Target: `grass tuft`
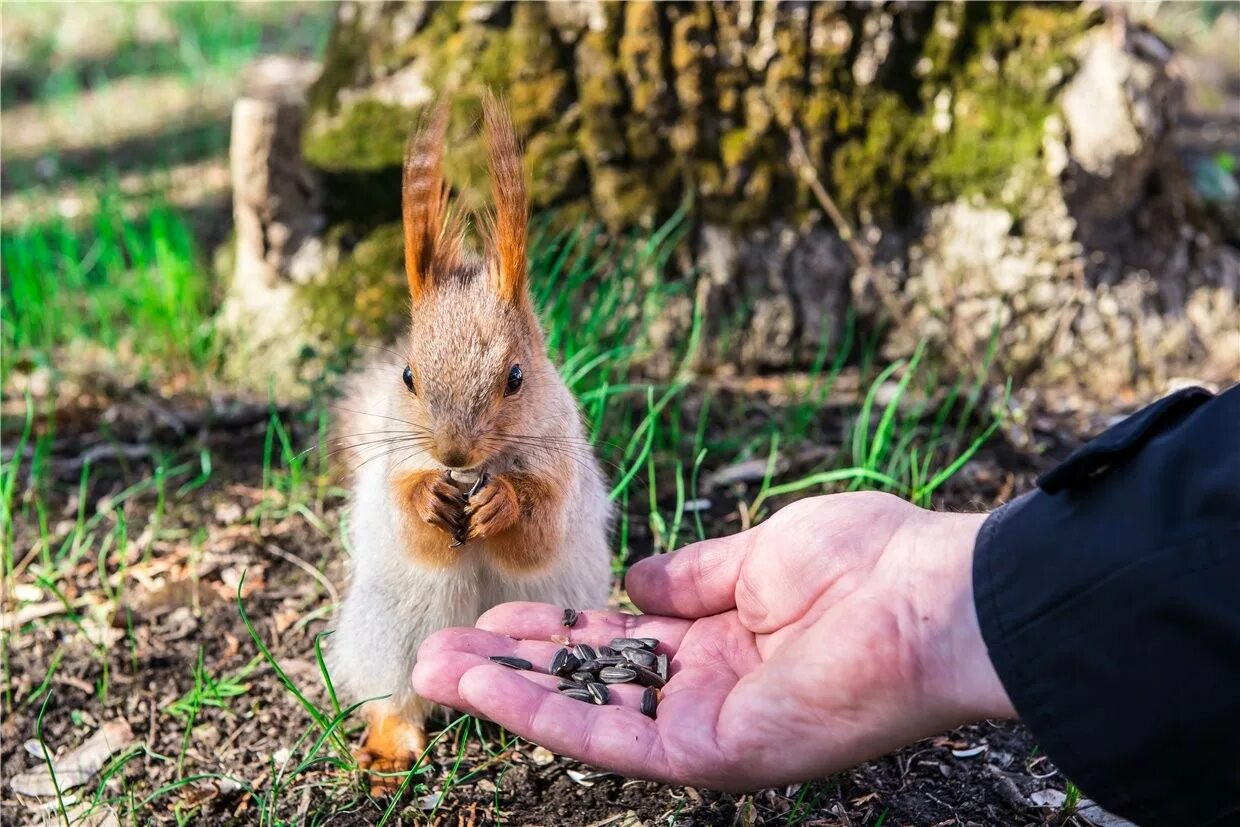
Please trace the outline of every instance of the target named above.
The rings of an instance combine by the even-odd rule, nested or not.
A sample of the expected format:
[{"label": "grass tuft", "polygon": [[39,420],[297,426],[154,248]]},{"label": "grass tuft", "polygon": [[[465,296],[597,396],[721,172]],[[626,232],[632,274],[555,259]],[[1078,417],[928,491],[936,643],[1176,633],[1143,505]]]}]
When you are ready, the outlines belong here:
[{"label": "grass tuft", "polygon": [[9,368],[25,360],[46,368],[56,367],[56,355],[69,345],[90,344],[112,353],[131,353],[148,365],[203,370],[211,360],[213,338],[208,274],[187,223],[176,210],[157,202],[140,218],[131,217],[123,197],[113,192],[105,197],[88,230],[80,230],[63,217],[2,233],[0,251],[6,283],[0,302],[0,340]]}]

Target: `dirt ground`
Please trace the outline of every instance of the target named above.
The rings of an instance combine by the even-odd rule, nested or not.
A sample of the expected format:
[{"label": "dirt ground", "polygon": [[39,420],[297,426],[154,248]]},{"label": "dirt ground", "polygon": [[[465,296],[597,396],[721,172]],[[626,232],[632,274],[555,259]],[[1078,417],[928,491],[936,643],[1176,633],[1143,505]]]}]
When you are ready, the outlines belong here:
[{"label": "dirt ground", "polygon": [[[0,732],[5,777],[42,762],[28,750],[38,728],[41,703],[12,705],[11,698],[27,698],[46,678],[57,646],[65,647],[53,675],[41,725],[48,748],[62,752],[81,743],[104,722],[123,717],[142,750],[103,786],[109,795],[143,798],[180,778],[218,774],[241,779],[261,795],[269,789],[289,751],[313,725],[296,699],[262,660],[246,672],[258,652],[239,611],[237,598],[288,677],[321,707],[328,703],[314,659],[314,637],[330,626],[331,589],[345,582],[344,559],[333,539],[345,502],[329,490],[313,520],[275,508],[264,494],[265,407],[241,405],[207,416],[202,399],[158,407],[86,394],[92,404],[60,407],[51,464],[60,481],[52,498],[54,520],[65,533],[81,507],[91,515],[135,480],[151,473],[152,457],[163,454],[193,457],[205,446],[217,460],[206,483],[190,497],[170,498],[157,541],[137,540],[127,551],[130,587],[113,613],[102,607],[96,559],[78,560],[63,597],[81,613],[67,617],[52,601],[46,617],[23,625],[7,639],[10,704]],[[620,824],[1011,825],[1089,822],[1061,812],[1066,782],[1021,725],[988,721],[938,736],[829,779],[745,797],[636,781],[603,774],[482,726],[465,742],[439,744],[434,772],[401,802],[402,823],[426,819],[438,824]],[[938,508],[990,508],[1031,485],[1035,474],[1079,441],[1056,422],[1033,428],[1046,451],[1034,459],[998,438],[945,487]],[[369,799],[360,780],[327,766],[304,773],[273,805],[279,823],[372,824],[387,803]],[[142,809],[138,824],[176,824],[178,812],[208,824],[255,824],[271,802],[221,778],[204,777],[163,794]],[[197,709],[191,735],[172,705],[193,691],[199,657],[203,674],[215,679],[241,673],[239,695]],[[743,483],[709,493],[708,535],[737,530],[736,500],[747,495]],[[146,457],[126,458],[100,451],[83,504],[74,492],[83,453],[104,444],[103,435],[116,444],[145,446]],[[0,809],[5,824],[53,822],[55,818],[5,787]],[[158,501],[151,493],[126,500],[123,511],[130,526],[144,525]],[[19,522],[17,549],[31,548],[37,526]],[[841,430],[827,411],[818,423],[823,439]],[[633,557],[648,553],[649,539],[633,537]],[[361,726],[353,719],[347,737],[355,743]],[[298,437],[313,442],[313,428],[304,426]],[[455,764],[455,783],[442,783]]]}]

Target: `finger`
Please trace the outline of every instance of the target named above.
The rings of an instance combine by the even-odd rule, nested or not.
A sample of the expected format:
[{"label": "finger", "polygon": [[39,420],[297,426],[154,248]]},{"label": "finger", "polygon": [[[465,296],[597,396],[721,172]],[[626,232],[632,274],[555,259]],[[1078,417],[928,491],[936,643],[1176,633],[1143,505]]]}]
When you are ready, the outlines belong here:
[{"label": "finger", "polygon": [[720,613],[736,607],[735,589],[743,563],[754,545],[758,528],[737,534],[696,543],[676,552],[647,558],[631,567],[624,582],[631,601],[645,612],[683,618],[698,618]]},{"label": "finger", "polygon": [[452,491],[447,491],[436,488],[431,491],[440,504],[446,507],[457,509],[461,507],[464,498],[458,492]]},{"label": "finger", "polygon": [[436,511],[431,511],[426,518],[427,523],[453,536],[458,529],[454,521],[446,519]]},{"label": "finger", "polygon": [[[607,691],[607,699],[605,703],[595,705],[609,705],[622,706],[635,710],[640,710],[640,703],[645,687],[635,683],[619,683],[617,684],[603,684]],[[565,683],[566,679],[545,673],[529,671],[519,671],[521,677],[549,691],[559,693],[559,687]],[[476,661],[475,666],[484,665],[485,661]]]},{"label": "finger", "polygon": [[490,499],[481,505],[473,503],[465,507],[464,513],[472,517],[474,522],[484,523],[494,517],[504,504],[503,500],[497,499]]},{"label": "finger", "polygon": [[549,749],[630,777],[668,779],[671,774],[655,722],[627,706],[586,704],[560,695],[521,674],[490,664],[482,664],[471,669],[460,678],[459,694],[472,708],[510,731],[543,745]]},{"label": "finger", "polygon": [[430,512],[425,519],[428,524],[450,534],[454,531],[452,526],[435,512]]},{"label": "finger", "polygon": [[466,627],[457,627],[437,631],[425,641],[419,651],[419,659],[424,653],[432,655],[448,650],[476,655],[484,660],[492,656],[506,656],[517,657],[530,661],[536,670],[547,672],[551,660],[562,645],[549,641],[515,639],[509,636],[479,629]]},{"label": "finger", "polygon": [[457,685],[461,676],[471,668],[489,662],[490,656],[511,656],[528,660],[536,670],[546,671],[554,654],[561,647],[551,642],[534,640],[530,641],[516,640],[506,636],[471,628],[448,628],[434,633],[423,642],[418,652],[413,675],[414,688],[418,695],[466,712],[474,711],[463,706],[463,702],[457,693]]},{"label": "finger", "polygon": [[513,602],[498,605],[484,613],[477,621],[476,627],[521,639],[549,640],[556,637],[576,643],[586,643],[593,646],[606,645],[615,637],[650,637],[660,641],[659,650],[674,653],[678,648],[690,624],[682,619],[619,612],[590,610],[579,612],[576,623],[570,628],[562,626],[563,609],[545,603]]},{"label": "finger", "polygon": [[499,490],[499,486],[493,483],[489,483],[468,499],[472,507],[476,509],[490,503],[495,499],[496,495]]},{"label": "finger", "polygon": [[[537,679],[541,685],[556,689],[562,679],[548,674],[552,658],[561,647],[555,643],[534,640],[522,641],[476,629],[450,628],[436,633],[427,639],[419,650],[413,674],[414,691],[420,696],[465,712],[474,713],[457,691],[460,677],[470,669],[488,663],[491,656],[502,655],[517,657],[530,661],[535,671],[524,672],[531,679]],[[644,688],[635,684],[609,684],[609,703],[616,703],[638,709]]]}]

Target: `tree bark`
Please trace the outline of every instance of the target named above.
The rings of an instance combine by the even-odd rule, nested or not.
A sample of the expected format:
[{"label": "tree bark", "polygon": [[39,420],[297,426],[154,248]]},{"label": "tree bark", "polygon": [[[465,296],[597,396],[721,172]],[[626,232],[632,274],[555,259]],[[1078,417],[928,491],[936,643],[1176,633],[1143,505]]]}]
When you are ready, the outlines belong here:
[{"label": "tree bark", "polygon": [[[311,91],[301,147],[322,184],[329,266],[318,280],[325,296],[375,294],[343,327],[371,333],[390,323],[399,288],[398,180],[405,135],[416,113],[436,94],[450,95],[455,108],[448,175],[468,205],[483,202],[482,158],[474,130],[478,97],[487,86],[503,93],[526,143],[535,208],[602,220],[610,229],[658,225],[692,197],[680,277],[694,280],[684,300],[668,309],[662,335],[670,342],[681,338],[698,302],[707,326],[701,366],[764,370],[804,366],[840,334],[851,309],[865,325],[890,314],[903,323],[886,339],[889,350],[904,351],[925,335],[977,363],[996,344],[997,372],[1027,382],[1074,382],[1096,395],[1163,381],[1180,372],[1216,379],[1240,373],[1240,257],[1201,216],[1169,143],[1181,96],[1168,46],[1118,15],[1062,4],[951,3],[882,5],[740,2],[343,3],[319,80]],[[874,262],[862,269],[789,155],[789,135],[802,133],[810,166]],[[894,291],[885,304],[875,292],[884,284]]]}]

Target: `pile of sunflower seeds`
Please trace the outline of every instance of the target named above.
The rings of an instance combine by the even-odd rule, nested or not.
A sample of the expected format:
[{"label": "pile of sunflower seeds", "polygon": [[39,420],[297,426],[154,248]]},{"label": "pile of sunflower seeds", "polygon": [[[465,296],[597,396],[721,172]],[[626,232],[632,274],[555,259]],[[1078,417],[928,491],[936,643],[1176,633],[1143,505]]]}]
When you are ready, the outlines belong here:
[{"label": "pile of sunflower seeds", "polygon": [[[641,712],[651,718],[655,718],[659,694],[669,677],[669,660],[667,654],[654,654],[660,642],[653,638],[615,638],[607,645],[596,649],[585,643],[559,649],[554,655],[548,667],[548,673],[561,679],[557,688],[562,695],[580,701],[602,705],[607,703],[610,695],[608,685],[632,683],[645,687],[640,704]],[[525,659],[506,656],[491,656],[492,661],[518,670],[532,670],[534,665]],[[566,608],[563,623],[567,628],[576,624],[577,611]]]}]

